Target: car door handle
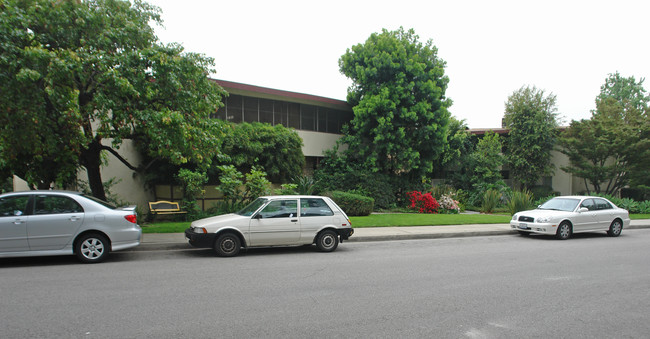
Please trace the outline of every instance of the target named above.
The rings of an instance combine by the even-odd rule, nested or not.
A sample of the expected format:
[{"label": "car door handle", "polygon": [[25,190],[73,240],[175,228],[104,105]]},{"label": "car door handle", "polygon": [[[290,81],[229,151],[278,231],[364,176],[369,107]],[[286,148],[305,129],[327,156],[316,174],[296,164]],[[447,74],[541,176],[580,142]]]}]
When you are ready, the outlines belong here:
[{"label": "car door handle", "polygon": [[24,220],[20,219],[16,219],[13,223],[17,225],[24,224],[25,222]]},{"label": "car door handle", "polygon": [[296,222],[299,220],[297,219],[291,219],[291,222]]},{"label": "car door handle", "polygon": [[76,216],[73,216],[68,220],[72,221],[76,221],[80,219],[80,218]]}]

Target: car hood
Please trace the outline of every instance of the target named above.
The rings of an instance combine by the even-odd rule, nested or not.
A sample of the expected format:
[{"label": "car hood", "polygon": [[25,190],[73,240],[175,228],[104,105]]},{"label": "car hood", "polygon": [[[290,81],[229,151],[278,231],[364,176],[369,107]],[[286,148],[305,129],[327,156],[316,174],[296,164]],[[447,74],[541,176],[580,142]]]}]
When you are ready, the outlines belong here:
[{"label": "car hood", "polygon": [[564,211],[541,209],[537,209],[533,210],[528,210],[515,213],[519,216],[526,216],[535,218],[544,216],[545,217],[561,216],[573,213],[573,212]]},{"label": "car hood", "polygon": [[191,227],[206,227],[232,226],[240,226],[243,222],[247,222],[251,217],[242,216],[235,214],[230,214],[220,215],[212,217],[202,219],[191,222]]}]

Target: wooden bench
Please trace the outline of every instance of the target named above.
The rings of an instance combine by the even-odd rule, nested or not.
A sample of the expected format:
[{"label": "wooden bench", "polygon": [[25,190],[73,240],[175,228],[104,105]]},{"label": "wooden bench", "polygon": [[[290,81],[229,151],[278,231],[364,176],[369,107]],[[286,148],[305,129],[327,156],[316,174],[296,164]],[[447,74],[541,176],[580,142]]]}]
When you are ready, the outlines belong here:
[{"label": "wooden bench", "polygon": [[182,214],[186,214],[187,212],[181,210],[178,202],[162,201],[157,201],[153,202],[149,202],[150,211],[154,218],[158,215],[169,215]]}]

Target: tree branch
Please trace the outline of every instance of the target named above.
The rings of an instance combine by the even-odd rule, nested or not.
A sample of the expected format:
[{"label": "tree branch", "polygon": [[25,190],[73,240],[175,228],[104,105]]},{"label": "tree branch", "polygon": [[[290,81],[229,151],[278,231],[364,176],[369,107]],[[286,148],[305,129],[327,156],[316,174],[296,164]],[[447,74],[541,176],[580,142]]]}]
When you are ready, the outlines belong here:
[{"label": "tree branch", "polygon": [[130,169],[137,172],[138,168],[132,165],[116,151],[112,148],[108,146],[102,145],[102,150],[106,150],[110,152],[112,154],[126,166]]}]

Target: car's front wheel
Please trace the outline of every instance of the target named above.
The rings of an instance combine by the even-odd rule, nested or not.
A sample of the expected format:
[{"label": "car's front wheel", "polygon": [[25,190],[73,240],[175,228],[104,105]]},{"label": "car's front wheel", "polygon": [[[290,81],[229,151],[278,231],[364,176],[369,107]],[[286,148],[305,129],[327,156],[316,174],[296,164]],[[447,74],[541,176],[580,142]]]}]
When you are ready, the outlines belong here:
[{"label": "car's front wheel", "polygon": [[621,221],[622,220],[616,219],[611,223],[609,230],[608,229],[607,234],[611,237],[616,237],[620,235],[622,231],[623,225]]},{"label": "car's front wheel", "polygon": [[235,256],[239,253],[241,248],[241,244],[240,240],[238,236],[232,233],[224,233],[217,238],[214,245],[214,249],[216,253],[220,256],[225,257],[230,257]]},{"label": "car's front wheel", "polygon": [[339,241],[337,233],[331,230],[325,230],[319,234],[316,240],[317,247],[320,251],[327,252],[332,252],[337,248]]},{"label": "car's front wheel", "polygon": [[565,240],[569,238],[570,237],[572,232],[572,228],[571,224],[565,221],[561,223],[558,227],[556,234],[556,238],[561,240]]},{"label": "car's front wheel", "polygon": [[110,253],[110,245],[108,240],[104,235],[92,233],[84,235],[76,241],[75,250],[75,254],[80,261],[87,263],[96,263],[104,261]]}]

